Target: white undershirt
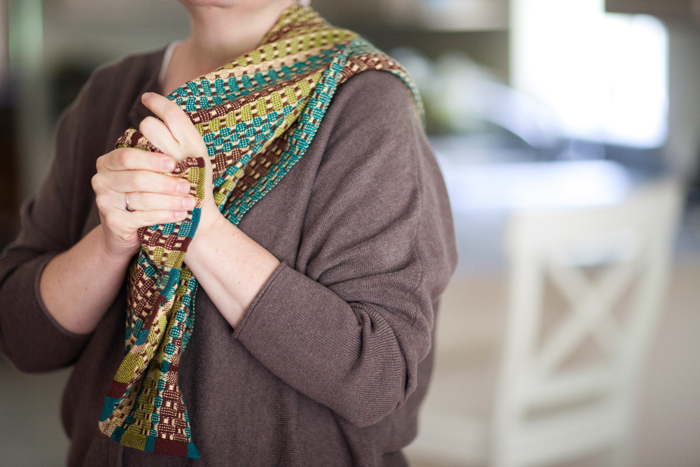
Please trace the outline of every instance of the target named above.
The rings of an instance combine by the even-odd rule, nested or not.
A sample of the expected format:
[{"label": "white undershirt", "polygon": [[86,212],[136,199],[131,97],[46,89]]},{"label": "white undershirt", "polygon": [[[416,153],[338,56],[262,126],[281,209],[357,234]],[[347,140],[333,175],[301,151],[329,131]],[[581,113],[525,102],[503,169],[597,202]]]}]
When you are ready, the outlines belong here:
[{"label": "white undershirt", "polygon": [[160,71],[158,76],[158,80],[161,91],[163,93],[163,88],[165,76],[175,48],[183,41],[178,40],[170,43],[166,49],[164,54],[162,63]]}]

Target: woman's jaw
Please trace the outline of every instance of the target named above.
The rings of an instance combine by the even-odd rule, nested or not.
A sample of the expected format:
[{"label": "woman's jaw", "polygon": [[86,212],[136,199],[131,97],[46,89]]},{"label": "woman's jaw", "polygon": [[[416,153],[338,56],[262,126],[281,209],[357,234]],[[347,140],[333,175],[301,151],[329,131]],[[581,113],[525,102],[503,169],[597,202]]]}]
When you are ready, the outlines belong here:
[{"label": "woman's jaw", "polygon": [[191,20],[191,36],[188,40],[201,57],[208,57],[219,66],[223,65],[232,59],[251,51],[258,45],[267,32],[275,23],[283,11],[289,7],[296,4],[296,0],[180,0],[188,10]]},{"label": "woman's jaw", "polygon": [[297,3],[304,3],[300,0],[178,0],[187,8],[234,9],[240,12],[246,12],[250,13],[266,9],[270,7],[274,8],[276,4],[286,4],[285,8]]},{"label": "woman's jaw", "polygon": [[297,0],[179,0],[189,12],[191,24],[191,35],[178,46],[174,53],[163,84],[163,92],[167,93],[182,83],[204,74],[208,73],[255,49],[286,8],[297,4]]}]

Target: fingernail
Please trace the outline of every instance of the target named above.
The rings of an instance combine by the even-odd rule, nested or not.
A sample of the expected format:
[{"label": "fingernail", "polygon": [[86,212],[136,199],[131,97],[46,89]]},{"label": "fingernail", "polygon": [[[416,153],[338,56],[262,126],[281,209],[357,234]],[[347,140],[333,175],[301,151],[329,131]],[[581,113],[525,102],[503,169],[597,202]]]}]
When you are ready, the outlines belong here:
[{"label": "fingernail", "polygon": [[167,172],[171,172],[175,169],[176,165],[174,161],[170,159],[166,159],[161,162],[162,170]]},{"label": "fingernail", "polygon": [[194,207],[196,204],[196,200],[195,198],[190,196],[191,197],[188,197],[184,198],[183,202],[183,206],[189,210],[190,209],[194,208]]},{"label": "fingernail", "polygon": [[185,211],[175,211],[175,213],[174,214],[177,219],[181,219],[181,220],[187,217],[187,212]]},{"label": "fingernail", "polygon": [[145,101],[151,98],[152,94],[151,92],[147,92],[142,95],[142,101]]},{"label": "fingernail", "polygon": [[177,192],[180,193],[184,194],[189,193],[190,189],[190,187],[188,183],[179,183],[177,187]]}]

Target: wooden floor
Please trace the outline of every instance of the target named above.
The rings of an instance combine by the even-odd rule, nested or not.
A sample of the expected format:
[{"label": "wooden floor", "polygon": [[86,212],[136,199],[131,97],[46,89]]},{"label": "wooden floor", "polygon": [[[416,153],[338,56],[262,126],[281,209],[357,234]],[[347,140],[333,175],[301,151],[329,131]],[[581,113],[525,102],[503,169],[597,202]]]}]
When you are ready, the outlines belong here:
[{"label": "wooden floor", "polygon": [[[480,425],[488,419],[505,308],[506,293],[504,275],[497,272],[461,274],[455,277],[446,294],[438,322],[438,354],[434,378],[424,410],[425,417],[448,413],[455,427],[445,423],[445,436],[434,441],[434,454],[409,448],[407,452],[413,467],[447,467],[487,465],[476,453],[471,462],[456,462],[449,454],[454,445],[455,433],[479,433]],[[687,261],[676,265],[661,323],[645,368],[635,434],[635,467],[699,467],[700,460],[700,261]],[[59,423],[60,398],[67,375],[65,371],[48,375],[30,376],[19,374],[0,358],[0,438],[0,467],[48,467],[64,465],[67,442]],[[599,458],[592,457],[566,467],[599,467]],[[465,447],[478,453],[487,440],[472,436],[472,445]],[[457,439],[457,450],[465,451]]]}]

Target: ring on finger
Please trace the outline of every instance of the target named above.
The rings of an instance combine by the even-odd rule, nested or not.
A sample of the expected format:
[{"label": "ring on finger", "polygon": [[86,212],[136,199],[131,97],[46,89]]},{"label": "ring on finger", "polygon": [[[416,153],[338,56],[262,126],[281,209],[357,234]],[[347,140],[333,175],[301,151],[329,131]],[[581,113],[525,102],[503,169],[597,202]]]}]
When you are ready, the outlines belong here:
[{"label": "ring on finger", "polygon": [[126,198],[125,206],[125,210],[129,212],[134,212],[135,210],[130,207],[129,198],[129,193],[125,193],[125,200]]}]

